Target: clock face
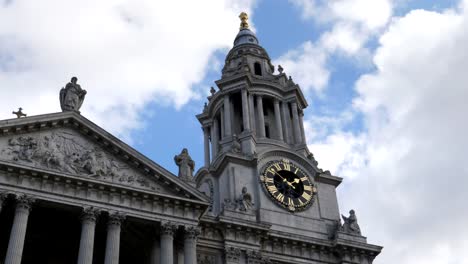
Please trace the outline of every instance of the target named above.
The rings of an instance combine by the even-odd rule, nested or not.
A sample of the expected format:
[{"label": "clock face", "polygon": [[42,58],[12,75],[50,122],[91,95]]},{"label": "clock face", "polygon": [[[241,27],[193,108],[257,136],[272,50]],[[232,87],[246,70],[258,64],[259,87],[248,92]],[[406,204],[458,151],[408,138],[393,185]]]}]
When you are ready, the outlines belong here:
[{"label": "clock face", "polygon": [[282,159],[284,160],[269,162],[264,168],[261,176],[260,177],[265,189],[276,202],[290,211],[303,210],[307,208],[311,205],[316,194],[317,190],[314,184],[306,173],[293,163],[288,160]]}]

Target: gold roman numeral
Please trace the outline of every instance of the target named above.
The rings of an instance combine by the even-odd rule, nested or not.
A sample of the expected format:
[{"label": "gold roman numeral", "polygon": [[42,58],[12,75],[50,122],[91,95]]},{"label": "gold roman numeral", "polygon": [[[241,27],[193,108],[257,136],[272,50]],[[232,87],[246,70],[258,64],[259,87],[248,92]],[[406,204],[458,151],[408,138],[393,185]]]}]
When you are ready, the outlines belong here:
[{"label": "gold roman numeral", "polygon": [[277,170],[278,171],[282,170],[281,169],[280,165],[278,163],[274,163],[276,164],[273,164],[274,166]]},{"label": "gold roman numeral", "polygon": [[291,169],[291,165],[288,163],[283,163],[284,169],[285,170],[290,171]]},{"label": "gold roman numeral", "polygon": [[270,185],[267,187],[270,192],[272,192],[272,193],[277,191],[277,189],[275,185]]},{"label": "gold roman numeral", "polygon": [[299,168],[296,168],[295,172],[293,173],[296,174],[297,174],[299,170]]},{"label": "gold roman numeral", "polygon": [[288,203],[288,204],[290,207],[294,207],[295,205],[292,199],[290,197]]},{"label": "gold roman numeral", "polygon": [[309,201],[311,199],[311,195],[308,193],[304,192],[302,195],[303,198],[307,200],[305,201]]},{"label": "gold roman numeral", "polygon": [[305,176],[299,179],[303,182],[308,180],[307,176]]},{"label": "gold roman numeral", "polygon": [[276,171],[272,168],[270,166],[270,169],[269,167],[267,171],[274,175],[276,174]]},{"label": "gold roman numeral", "polygon": [[312,186],[308,185],[305,185],[304,188],[304,190],[312,192]]},{"label": "gold roman numeral", "polygon": [[273,178],[269,177],[265,177],[265,180],[263,180],[267,183],[273,183]]},{"label": "gold roman numeral", "polygon": [[276,196],[276,197],[278,201],[282,202],[283,204],[284,200],[284,195],[280,193]]}]

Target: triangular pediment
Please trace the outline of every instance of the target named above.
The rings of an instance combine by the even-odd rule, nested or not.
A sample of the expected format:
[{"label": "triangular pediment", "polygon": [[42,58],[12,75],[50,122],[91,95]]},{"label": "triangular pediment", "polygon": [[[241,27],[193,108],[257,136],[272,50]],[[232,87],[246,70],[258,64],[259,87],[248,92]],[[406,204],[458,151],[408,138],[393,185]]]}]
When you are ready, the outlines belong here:
[{"label": "triangular pediment", "polygon": [[203,203],[207,203],[207,198],[190,185],[180,179],[90,121],[74,112],[66,112],[46,115],[0,121],[0,162],[15,164],[33,169],[81,177],[85,179],[89,179],[157,193],[159,195],[186,198]]}]

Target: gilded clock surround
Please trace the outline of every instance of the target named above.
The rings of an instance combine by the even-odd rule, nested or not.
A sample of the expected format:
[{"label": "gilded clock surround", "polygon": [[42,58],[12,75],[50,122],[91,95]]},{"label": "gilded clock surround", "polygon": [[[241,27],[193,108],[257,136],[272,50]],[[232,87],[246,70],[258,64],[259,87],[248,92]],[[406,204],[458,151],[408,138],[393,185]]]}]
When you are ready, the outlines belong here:
[{"label": "gilded clock surround", "polygon": [[302,169],[295,163],[287,159],[282,159],[280,160],[273,160],[267,163],[260,171],[260,180],[264,190],[275,203],[291,212],[307,210],[313,203],[317,192],[316,186],[312,178]]}]

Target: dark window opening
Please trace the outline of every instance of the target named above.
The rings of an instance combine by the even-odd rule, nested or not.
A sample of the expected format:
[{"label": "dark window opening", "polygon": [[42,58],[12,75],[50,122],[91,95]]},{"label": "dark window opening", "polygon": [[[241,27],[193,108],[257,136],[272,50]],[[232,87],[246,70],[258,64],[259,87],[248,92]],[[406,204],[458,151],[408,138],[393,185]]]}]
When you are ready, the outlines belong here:
[{"label": "dark window opening", "polygon": [[265,134],[266,138],[270,138],[270,130],[268,125],[265,125]]},{"label": "dark window opening", "polygon": [[262,75],[262,71],[260,63],[256,62],[254,64],[254,71],[255,75],[263,76]]}]

